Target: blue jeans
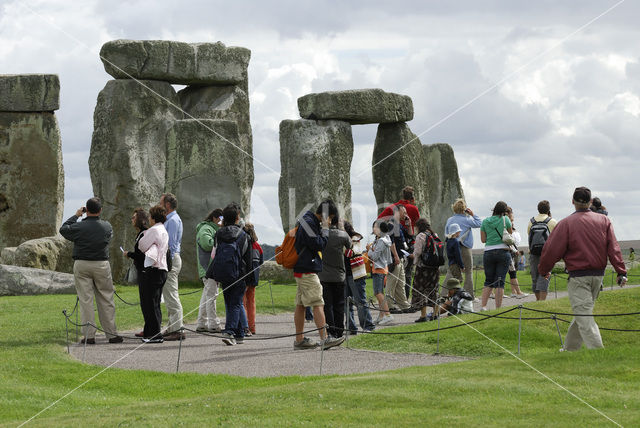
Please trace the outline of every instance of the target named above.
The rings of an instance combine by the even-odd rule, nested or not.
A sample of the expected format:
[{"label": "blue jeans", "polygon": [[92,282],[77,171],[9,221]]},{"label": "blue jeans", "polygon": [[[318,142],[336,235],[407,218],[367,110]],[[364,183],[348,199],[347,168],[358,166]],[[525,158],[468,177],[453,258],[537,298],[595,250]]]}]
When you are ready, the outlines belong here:
[{"label": "blue jeans", "polygon": [[248,325],[246,318],[246,314],[243,305],[243,298],[246,287],[244,283],[240,282],[229,287],[227,284],[223,284],[223,293],[225,302],[226,318],[224,333],[232,334],[237,338],[244,337],[244,327],[242,326]]},{"label": "blue jeans", "polygon": [[[354,280],[352,276],[348,275],[346,277],[347,288],[345,286],[345,299],[351,296],[356,304],[357,305],[358,317],[360,325],[362,329],[372,330],[375,329],[370,311],[367,305],[366,294],[366,282],[364,277]],[[347,320],[348,330],[352,332],[357,331],[357,329],[353,312],[353,304],[349,301]]]},{"label": "blue jeans", "polygon": [[497,288],[504,288],[506,277],[511,259],[509,251],[504,249],[493,250],[485,251],[483,255],[483,262],[486,280],[485,278],[484,287]]}]

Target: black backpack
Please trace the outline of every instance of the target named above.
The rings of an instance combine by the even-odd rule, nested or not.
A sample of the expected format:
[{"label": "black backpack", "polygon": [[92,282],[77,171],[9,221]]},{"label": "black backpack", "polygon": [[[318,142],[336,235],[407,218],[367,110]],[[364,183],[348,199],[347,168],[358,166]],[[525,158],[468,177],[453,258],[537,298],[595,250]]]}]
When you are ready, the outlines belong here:
[{"label": "black backpack", "polygon": [[243,273],[243,255],[247,249],[248,241],[247,236],[245,232],[241,232],[237,239],[231,242],[218,241],[217,243],[215,256],[207,272],[207,276],[224,285],[230,285],[238,281]]},{"label": "black backpack", "polygon": [[425,243],[425,247],[421,255],[421,260],[423,264],[428,267],[436,267],[443,266],[445,263],[444,251],[445,253],[444,245],[443,243],[436,234],[427,235],[427,242]]},{"label": "black backpack", "polygon": [[547,240],[549,236],[550,232],[548,227],[548,223],[551,219],[551,217],[547,217],[544,221],[540,222],[534,220],[536,219],[532,217],[531,220],[531,225],[528,238],[529,242],[529,250],[530,254],[535,255],[541,255],[543,247]]}]

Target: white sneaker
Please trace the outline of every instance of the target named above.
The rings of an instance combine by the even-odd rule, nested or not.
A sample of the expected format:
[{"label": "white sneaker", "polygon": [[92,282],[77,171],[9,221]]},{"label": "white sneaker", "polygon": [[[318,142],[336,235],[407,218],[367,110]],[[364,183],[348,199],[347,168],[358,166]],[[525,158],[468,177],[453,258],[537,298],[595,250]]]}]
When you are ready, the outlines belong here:
[{"label": "white sneaker", "polygon": [[[513,293],[509,296],[512,298],[519,298],[517,294]],[[506,295],[505,297],[507,297]]]},{"label": "white sneaker", "polygon": [[485,312],[483,311],[488,311],[487,307],[483,307],[482,306],[481,311]]},{"label": "white sneaker", "polygon": [[524,298],[530,295],[530,294],[527,293],[523,293],[516,296],[519,299]]},{"label": "white sneaker", "polygon": [[389,323],[393,321],[394,319],[394,317],[390,314],[383,317],[378,324],[380,325],[384,325]]},{"label": "white sneaker", "polygon": [[479,303],[482,301],[478,298],[474,298],[473,302],[475,303]]}]

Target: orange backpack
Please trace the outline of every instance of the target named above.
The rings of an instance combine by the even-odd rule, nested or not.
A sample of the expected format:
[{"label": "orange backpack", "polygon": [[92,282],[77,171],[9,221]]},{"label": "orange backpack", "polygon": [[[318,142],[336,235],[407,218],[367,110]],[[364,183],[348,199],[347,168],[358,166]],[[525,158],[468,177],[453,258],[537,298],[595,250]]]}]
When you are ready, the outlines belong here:
[{"label": "orange backpack", "polygon": [[275,259],[277,263],[288,269],[293,269],[298,259],[298,255],[295,249],[295,236],[298,228],[296,227],[288,232],[285,237],[281,245],[276,247],[275,252]]}]

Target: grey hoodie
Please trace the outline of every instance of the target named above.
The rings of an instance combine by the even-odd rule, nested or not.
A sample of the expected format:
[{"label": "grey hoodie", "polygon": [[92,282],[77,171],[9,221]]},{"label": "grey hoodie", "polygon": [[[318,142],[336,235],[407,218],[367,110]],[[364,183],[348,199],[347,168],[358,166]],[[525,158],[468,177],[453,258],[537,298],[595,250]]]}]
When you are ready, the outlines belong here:
[{"label": "grey hoodie", "polygon": [[320,281],[325,282],[345,282],[344,250],[352,247],[352,242],[349,236],[345,231],[333,228],[329,230],[329,235],[326,247],[322,252],[322,261],[323,267],[322,271],[318,274]]}]

